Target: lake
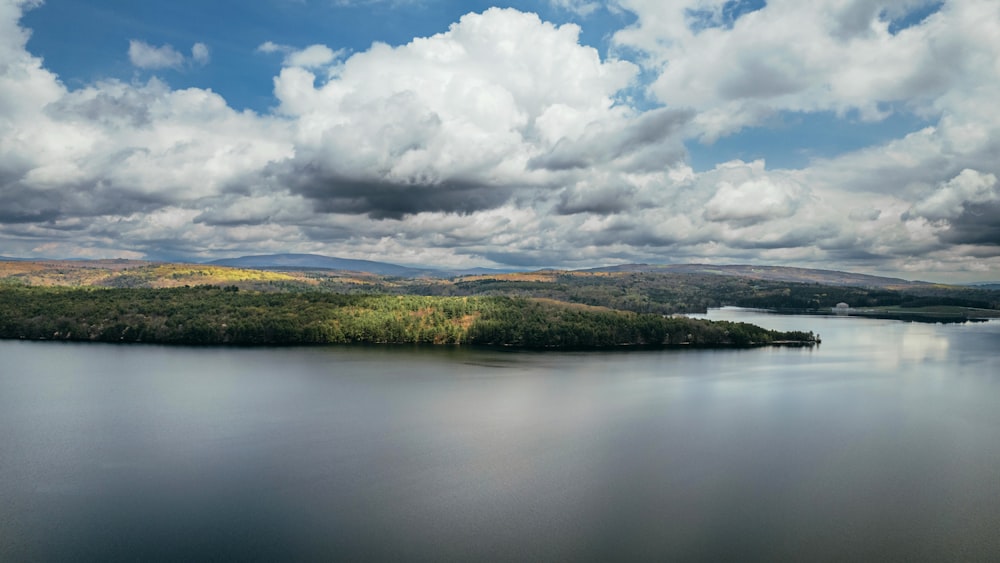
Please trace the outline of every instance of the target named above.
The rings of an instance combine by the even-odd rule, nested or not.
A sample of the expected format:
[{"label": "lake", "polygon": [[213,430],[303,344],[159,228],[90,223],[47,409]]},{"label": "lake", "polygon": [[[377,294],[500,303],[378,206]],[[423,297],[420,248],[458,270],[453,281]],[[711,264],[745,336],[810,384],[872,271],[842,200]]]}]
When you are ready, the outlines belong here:
[{"label": "lake", "polygon": [[408,347],[211,348],[0,341],[0,560],[485,560],[997,560],[1000,547],[1000,322],[941,325],[840,317],[775,316],[740,309],[711,310],[709,318],[746,321],[781,330],[815,330],[824,338],[820,347],[567,353]]}]

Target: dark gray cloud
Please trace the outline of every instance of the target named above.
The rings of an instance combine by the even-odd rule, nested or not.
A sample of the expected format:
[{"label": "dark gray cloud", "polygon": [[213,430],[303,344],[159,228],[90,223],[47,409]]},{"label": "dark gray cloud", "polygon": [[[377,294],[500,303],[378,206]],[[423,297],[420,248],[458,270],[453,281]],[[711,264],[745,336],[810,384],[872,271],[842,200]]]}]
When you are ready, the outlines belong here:
[{"label": "dark gray cloud", "polygon": [[791,68],[783,68],[777,64],[762,59],[746,57],[742,59],[735,73],[721,82],[718,87],[719,94],[725,100],[736,100],[746,98],[770,98],[796,92],[808,87],[809,83],[801,69]]},{"label": "dark gray cloud", "polygon": [[984,203],[965,203],[961,214],[956,218],[949,221],[949,228],[941,234],[942,240],[948,243],[977,245],[1000,246],[1000,202],[993,202]]},{"label": "dark gray cloud", "polygon": [[53,220],[59,216],[59,210],[50,197],[34,192],[23,185],[23,179],[28,170],[13,163],[0,163],[8,165],[0,170],[0,224],[7,223],[29,223]]},{"label": "dark gray cloud", "polygon": [[596,188],[587,190],[581,189],[567,189],[563,191],[555,208],[556,212],[565,215],[581,213],[591,213],[603,215],[607,215],[624,212],[630,209],[635,205],[634,196],[634,188],[627,186],[604,185]]},{"label": "dark gray cloud", "polygon": [[193,223],[217,227],[259,226],[270,221],[271,215],[267,214],[261,215],[234,215],[223,209],[211,209],[200,214],[193,219]]},{"label": "dark gray cloud", "polygon": [[93,218],[103,216],[125,216],[135,213],[148,213],[172,204],[172,200],[167,194],[135,192],[125,187],[120,188],[110,179],[89,179],[62,185],[56,189],[40,190],[24,182],[19,182],[0,188],[0,196],[3,200],[0,210],[0,223],[50,223],[57,220]]},{"label": "dark gray cloud", "polygon": [[211,198],[204,202],[201,213],[193,218],[194,223],[209,226],[225,227],[254,226],[260,225],[270,222],[275,215],[281,214],[284,210],[275,208],[275,203],[273,199],[265,199],[261,201],[255,201],[248,192],[242,193],[229,193],[221,197]]},{"label": "dark gray cloud", "polygon": [[290,162],[271,169],[275,180],[294,194],[301,195],[313,201],[317,212],[330,213],[364,214],[375,219],[400,219],[406,216],[429,211],[451,212],[465,214],[499,207],[511,198],[515,188],[472,180],[448,179],[437,182],[415,181],[402,183],[376,178],[357,178],[324,170],[322,166],[311,163]]},{"label": "dark gray cloud", "polygon": [[685,233],[682,236],[674,233],[668,234],[659,231],[644,221],[631,221],[623,220],[611,224],[606,228],[600,231],[588,234],[588,242],[595,245],[604,247],[625,245],[638,249],[672,249],[680,245],[694,245],[709,241],[711,237],[708,233],[702,230]]},{"label": "dark gray cloud", "polygon": [[496,263],[521,268],[542,268],[551,267],[552,264],[565,263],[568,258],[565,251],[555,249],[549,250],[536,250],[535,249],[518,251],[494,250],[488,251],[483,253],[483,257]]},{"label": "dark gray cloud", "polygon": [[687,154],[679,134],[682,127],[694,117],[694,111],[660,108],[645,113],[621,125],[593,124],[580,139],[574,140],[563,138],[547,153],[529,160],[528,167],[533,170],[544,169],[554,171],[562,171],[587,168],[621,159],[629,159],[624,168],[634,171],[646,171],[665,168],[684,159]]},{"label": "dark gray cloud", "polygon": [[831,17],[832,35],[845,41],[858,37],[870,35],[872,33],[871,24],[884,8],[885,0],[855,0],[845,5]]},{"label": "dark gray cloud", "polygon": [[553,171],[562,171],[587,168],[591,163],[592,155],[576,142],[563,138],[546,154],[541,156],[532,158],[528,164],[529,169],[535,170],[540,169],[545,169]]},{"label": "dark gray cloud", "polygon": [[31,205],[25,205],[20,202],[9,202],[0,208],[0,223],[36,223],[52,221],[58,218],[61,214],[59,210],[51,207],[38,207]]},{"label": "dark gray cloud", "polygon": [[822,224],[814,226],[804,226],[776,232],[776,236],[769,236],[765,238],[751,236],[739,237],[734,237],[726,240],[727,246],[739,249],[770,250],[788,248],[798,248],[807,247],[815,244],[819,241],[837,236],[840,232],[834,224]]},{"label": "dark gray cloud", "polygon": [[869,248],[838,248],[827,250],[828,258],[831,262],[865,263],[880,262],[892,257],[882,253],[876,252]]},{"label": "dark gray cloud", "polygon": [[695,111],[688,109],[680,109],[661,108],[648,111],[642,114],[627,126],[616,144],[616,157],[631,153],[651,145],[660,143],[669,138],[678,134],[680,128],[687,123],[695,116]]}]

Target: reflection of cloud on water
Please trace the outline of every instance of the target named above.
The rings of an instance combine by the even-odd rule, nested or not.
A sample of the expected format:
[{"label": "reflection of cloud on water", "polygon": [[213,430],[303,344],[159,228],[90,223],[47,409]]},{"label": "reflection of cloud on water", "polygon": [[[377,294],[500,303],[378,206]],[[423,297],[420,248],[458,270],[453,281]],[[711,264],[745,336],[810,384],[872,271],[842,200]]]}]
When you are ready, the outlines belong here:
[{"label": "reflection of cloud on water", "polygon": [[[944,325],[836,315],[821,316],[805,315],[778,315],[737,308],[711,309],[703,318],[752,323],[773,330],[811,330],[822,336],[823,344],[809,351],[813,362],[830,362],[850,366],[850,370],[864,370],[869,367],[885,370],[903,370],[920,364],[946,362],[950,355],[958,354],[968,340],[978,342],[989,334],[985,325]],[[785,357],[791,355],[789,350],[774,349],[771,353]]]},{"label": "reflection of cloud on water", "polygon": [[[869,367],[884,371],[901,371],[918,364],[946,362],[954,348],[960,348],[963,333],[957,330],[963,325],[944,325],[846,316],[778,315],[763,313],[750,313],[744,310],[713,311],[712,320],[728,320],[753,323],[773,330],[811,330],[822,336],[822,345],[809,350],[814,368],[819,361],[850,366],[851,371],[864,370]],[[787,358],[793,351],[786,349],[770,349],[770,353]]]},{"label": "reflection of cloud on water", "polygon": [[941,327],[935,325],[912,323],[906,323],[900,331],[897,338],[891,341],[887,340],[882,345],[877,347],[876,358],[881,367],[899,367],[907,364],[943,361],[947,358],[950,344],[949,339],[941,334]]}]

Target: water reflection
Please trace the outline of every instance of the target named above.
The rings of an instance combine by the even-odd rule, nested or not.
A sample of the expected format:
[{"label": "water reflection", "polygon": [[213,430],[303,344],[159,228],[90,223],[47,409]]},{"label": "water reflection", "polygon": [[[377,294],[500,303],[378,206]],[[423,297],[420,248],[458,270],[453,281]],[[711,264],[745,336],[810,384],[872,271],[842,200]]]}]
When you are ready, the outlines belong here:
[{"label": "water reflection", "polygon": [[811,330],[821,335],[824,343],[814,350],[820,358],[835,358],[839,361],[862,362],[873,364],[879,369],[895,372],[911,364],[944,362],[957,360],[952,348],[962,340],[970,337],[977,341],[993,340],[994,345],[1000,344],[1000,323],[994,321],[983,323],[949,324],[934,324],[837,316],[769,315],[746,309],[729,307],[712,310],[701,318],[757,323],[776,330]]},{"label": "water reflection", "polygon": [[1000,324],[926,325],[867,319],[770,316],[725,309],[709,315],[785,330],[815,330],[825,339],[819,348],[553,353],[411,348],[208,349],[0,342],[0,560],[371,559],[441,560],[800,559],[987,560],[1000,551],[1000,479],[1000,411],[994,407],[1000,392]]}]

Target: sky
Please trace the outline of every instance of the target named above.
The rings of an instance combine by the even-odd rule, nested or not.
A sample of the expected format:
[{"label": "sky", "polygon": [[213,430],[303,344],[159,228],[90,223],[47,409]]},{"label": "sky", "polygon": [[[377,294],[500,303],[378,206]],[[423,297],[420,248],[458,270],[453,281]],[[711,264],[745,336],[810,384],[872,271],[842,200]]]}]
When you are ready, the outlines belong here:
[{"label": "sky", "polygon": [[762,264],[834,269],[948,282],[1000,280],[1000,6],[996,0],[526,0],[501,3],[449,0],[260,0],[256,1],[0,0],[0,256],[27,258],[120,258],[197,261],[252,254],[296,252],[436,267],[581,268],[626,263]]}]

